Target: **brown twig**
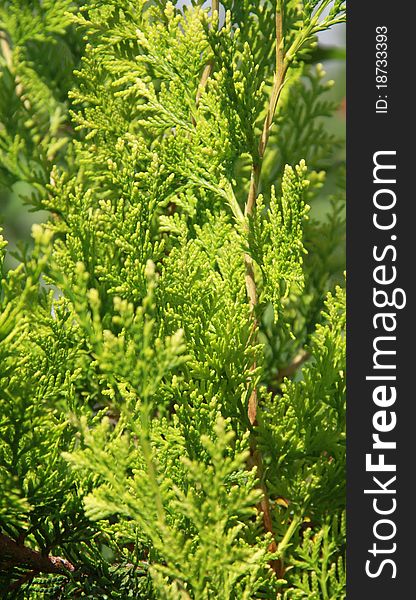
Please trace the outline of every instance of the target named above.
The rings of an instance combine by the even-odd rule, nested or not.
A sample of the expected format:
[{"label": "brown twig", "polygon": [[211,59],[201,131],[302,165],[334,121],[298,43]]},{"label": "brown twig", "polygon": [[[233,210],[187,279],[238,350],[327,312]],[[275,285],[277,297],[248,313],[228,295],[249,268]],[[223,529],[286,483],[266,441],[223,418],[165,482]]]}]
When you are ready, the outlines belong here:
[{"label": "brown twig", "polygon": [[1,561],[4,561],[9,566],[27,566],[35,575],[39,573],[64,574],[75,571],[74,565],[66,559],[58,556],[45,555],[26,546],[20,544],[4,534],[0,533],[0,553]]},{"label": "brown twig", "polygon": [[0,47],[3,57],[5,60],[7,68],[11,71],[13,63],[12,60],[12,54],[9,42],[8,41],[7,36],[5,32],[0,30]]},{"label": "brown twig", "polygon": [[281,386],[282,383],[285,378],[289,378],[293,376],[311,356],[310,353],[302,349],[298,353],[292,360],[289,364],[279,370],[274,380],[269,383],[268,387],[268,391],[274,395],[282,393]]},{"label": "brown twig", "polygon": [[[198,106],[201,96],[212,73],[214,67],[214,63],[213,58],[207,62],[204,68],[199,85],[196,97],[196,105]],[[214,13],[217,13],[217,18],[219,14],[219,0],[212,0],[212,18],[214,15]]]},{"label": "brown twig", "polygon": [[[257,156],[253,156],[249,190],[244,213],[247,219],[251,217],[256,203],[263,159],[270,133],[277,105],[283,86],[288,65],[284,60],[283,37],[283,5],[282,0],[276,0],[276,67],[270,100],[257,151]],[[276,552],[277,546],[274,536],[272,519],[268,494],[264,481],[264,472],[262,458],[253,433],[250,440],[250,452],[249,467],[256,467],[260,483],[260,487],[263,493],[263,499],[258,507],[263,515],[263,522],[265,530],[273,535],[273,540],[269,547],[269,552]],[[253,260],[247,252],[244,256],[245,270],[245,283],[252,321],[252,328],[251,343],[256,343],[258,327],[258,322],[256,311],[258,299]],[[257,422],[257,411],[258,401],[257,390],[255,385],[248,400],[248,418],[253,427]],[[280,561],[271,561],[270,566],[279,578],[284,568]],[[257,364],[253,363],[250,371],[255,371]]]},{"label": "brown twig", "polygon": [[296,372],[302,365],[305,362],[310,358],[310,353],[302,349],[299,352],[287,366],[279,370],[278,376],[277,381],[279,384],[284,378],[293,376]]},{"label": "brown twig", "polygon": [[[276,68],[270,100],[258,147],[258,155],[253,161],[251,173],[249,190],[244,213],[246,217],[252,216],[256,201],[261,172],[263,158],[265,153],[278,101],[283,87],[288,65],[284,58],[283,41],[283,13],[282,0],[277,0],[276,5]],[[258,300],[252,258],[246,253],[244,258],[245,264],[245,271],[246,289],[255,330],[257,330],[258,322],[255,314],[255,310]],[[256,421],[257,409],[257,390],[254,388],[249,399],[248,408],[248,414],[251,425],[254,425]],[[257,367],[254,363],[252,370]]]},{"label": "brown twig", "polygon": [[[264,482],[264,471],[262,458],[257,446],[257,444],[254,436],[251,436],[250,443],[250,454],[247,462],[247,466],[249,470],[256,468],[258,477],[260,482],[259,487],[262,493],[262,499],[257,506],[257,511],[263,515],[263,523],[265,531],[272,534],[273,537],[268,548],[269,552],[274,553],[277,551],[277,545],[274,536],[272,519],[267,488]],[[270,560],[270,566],[279,578],[282,571],[282,565],[280,560]]]}]

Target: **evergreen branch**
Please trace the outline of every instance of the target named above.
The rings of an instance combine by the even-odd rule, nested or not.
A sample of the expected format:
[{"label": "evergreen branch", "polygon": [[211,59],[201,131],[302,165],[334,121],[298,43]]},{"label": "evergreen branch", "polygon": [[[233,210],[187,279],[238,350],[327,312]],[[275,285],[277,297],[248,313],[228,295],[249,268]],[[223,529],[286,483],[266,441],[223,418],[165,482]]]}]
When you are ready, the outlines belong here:
[{"label": "evergreen branch", "polygon": [[[328,298],[320,319],[324,296],[345,270],[339,246],[344,221],[338,200],[326,222],[307,221],[308,200],[318,191],[336,146],[322,118],[334,113],[333,104],[321,96],[328,90],[321,68],[309,69],[316,33],[342,19],[343,0],[209,2],[194,1],[183,12],[172,2],[88,0],[80,6],[70,0],[6,1],[0,11],[0,181],[35,180],[40,197],[29,201],[54,212],[45,228],[33,228],[34,251],[22,252],[18,269],[4,269],[0,289],[0,457],[0,521],[0,587],[11,595],[69,599],[78,594],[86,597],[191,599],[312,598],[319,592],[338,599],[345,596],[344,556],[345,524],[333,519],[345,505],[345,295],[341,289]],[[67,132],[67,89],[74,89],[72,98],[74,131]],[[226,20],[219,26],[218,8],[226,10]],[[0,263],[7,247],[0,234]]]}]

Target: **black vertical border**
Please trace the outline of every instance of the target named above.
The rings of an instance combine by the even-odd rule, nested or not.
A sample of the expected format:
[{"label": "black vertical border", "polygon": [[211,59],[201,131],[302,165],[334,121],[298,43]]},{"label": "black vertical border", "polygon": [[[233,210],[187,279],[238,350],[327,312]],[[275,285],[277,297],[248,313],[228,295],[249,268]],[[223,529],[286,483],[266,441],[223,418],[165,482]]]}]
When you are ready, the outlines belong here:
[{"label": "black vertical border", "polygon": [[[347,35],[347,596],[348,600],[381,600],[395,598],[416,599],[416,561],[413,546],[416,527],[416,414],[416,351],[415,347],[416,231],[416,91],[416,2],[348,0]],[[388,439],[397,441],[397,450],[386,454],[386,463],[392,459],[397,463],[396,477],[397,509],[391,517],[397,525],[397,534],[391,542],[397,543],[397,551],[385,558],[393,558],[397,567],[397,577],[392,579],[392,568],[386,566],[379,577],[369,578],[365,571],[366,560],[372,557],[368,552],[374,542],[373,525],[377,517],[372,508],[372,497],[364,495],[373,475],[365,471],[365,454],[371,451],[373,427],[372,418],[376,408],[371,400],[374,384],[365,380],[372,367],[374,330],[372,321],[375,310],[372,303],[374,262],[373,246],[387,244],[391,233],[377,232],[373,225],[373,153],[380,150],[397,150],[397,203],[395,210],[397,217],[397,259],[395,263],[398,275],[396,285],[406,290],[407,304],[404,309],[396,311],[398,324],[396,332],[397,400],[393,409],[397,414],[397,426]],[[376,114],[376,29],[379,25],[388,27],[388,114]]]}]

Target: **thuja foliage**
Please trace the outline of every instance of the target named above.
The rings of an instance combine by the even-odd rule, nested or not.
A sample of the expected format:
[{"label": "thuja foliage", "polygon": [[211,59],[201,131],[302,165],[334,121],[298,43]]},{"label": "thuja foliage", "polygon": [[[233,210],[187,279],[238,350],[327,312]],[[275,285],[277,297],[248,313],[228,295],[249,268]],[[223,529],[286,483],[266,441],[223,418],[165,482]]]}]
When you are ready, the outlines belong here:
[{"label": "thuja foliage", "polygon": [[[0,583],[1,597],[41,599],[75,598],[206,599],[339,599],[345,597],[345,483],[345,301],[342,253],[342,175],[337,144],[325,121],[336,109],[328,92],[332,84],[315,60],[318,34],[345,19],[345,4],[339,0],[226,0],[177,6],[161,0],[1,0],[0,9],[0,172],[3,187],[23,180],[30,191],[25,201],[50,213],[49,222],[32,228],[33,245],[21,250],[19,267],[3,273],[0,297]],[[328,203],[328,216],[317,220],[308,216],[309,206],[327,196],[326,171],[340,184]]]}]

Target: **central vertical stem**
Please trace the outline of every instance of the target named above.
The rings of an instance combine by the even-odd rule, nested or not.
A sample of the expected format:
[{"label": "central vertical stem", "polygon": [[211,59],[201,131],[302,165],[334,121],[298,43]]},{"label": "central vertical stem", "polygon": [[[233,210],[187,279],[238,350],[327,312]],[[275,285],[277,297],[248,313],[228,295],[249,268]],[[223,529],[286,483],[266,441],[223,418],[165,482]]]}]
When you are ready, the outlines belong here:
[{"label": "central vertical stem", "polygon": [[[245,253],[244,257],[245,269],[245,281],[250,310],[250,314],[252,321],[252,326],[250,338],[250,343],[255,345],[257,338],[258,323],[256,313],[256,308],[258,300],[256,284],[255,282],[254,265],[253,260],[249,254]],[[245,216],[248,217],[252,215],[257,196],[257,189],[260,176],[261,166],[261,162],[253,163],[251,174],[249,192],[245,208]],[[251,393],[248,404],[248,415],[251,425],[256,424],[257,406],[257,390],[255,386]],[[257,364],[254,362],[251,367],[251,371],[255,371]]]},{"label": "central vertical stem", "polygon": [[[247,218],[251,217],[255,207],[260,179],[262,163],[278,101],[282,90],[288,65],[284,58],[283,39],[283,17],[282,0],[277,0],[276,5],[276,70],[274,76],[274,80],[267,112],[258,146],[258,156],[253,161],[251,172],[250,185],[244,213]],[[253,261],[250,255],[247,252],[244,257],[245,267],[245,276],[246,288],[252,321],[252,327],[251,342],[256,341],[256,334],[258,327],[258,321],[255,311],[258,300]],[[248,405],[248,416],[251,424],[254,425],[256,421],[257,409],[257,391],[253,388]],[[252,370],[256,369],[256,364],[252,364]]]},{"label": "central vertical stem", "polygon": [[[248,221],[253,214],[256,203],[263,159],[269,137],[274,116],[283,85],[288,65],[285,63],[283,45],[283,21],[282,0],[276,0],[276,67],[269,105],[258,146],[257,156],[253,156],[249,190],[244,213]],[[269,551],[274,553],[278,549],[274,538],[273,525],[268,494],[265,482],[263,462],[257,446],[257,441],[253,431],[250,437],[250,455],[248,467],[256,467],[261,489],[264,497],[257,509],[262,512],[265,531],[272,534],[273,539],[269,546]],[[244,254],[245,273],[245,282],[250,311],[251,323],[250,344],[256,344],[259,323],[256,311],[258,299],[253,260],[248,252]],[[256,385],[254,386],[248,401],[248,416],[251,426],[257,425],[258,398]],[[282,572],[282,566],[280,561],[271,561],[270,566],[279,578]],[[255,361],[249,369],[253,372],[257,366]]]},{"label": "central vertical stem", "polygon": [[[211,58],[206,64],[203,71],[200,82],[196,97],[196,105],[198,106],[200,98],[205,87],[212,73],[214,66],[214,62]],[[217,18],[219,18],[219,0],[212,0],[212,17],[214,17],[214,13],[217,13]]]}]

